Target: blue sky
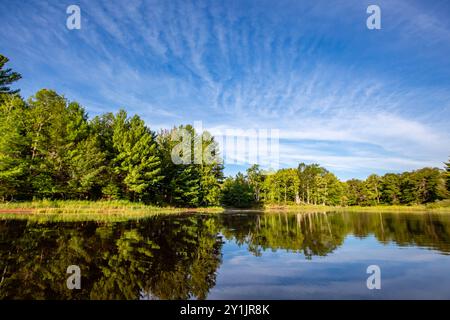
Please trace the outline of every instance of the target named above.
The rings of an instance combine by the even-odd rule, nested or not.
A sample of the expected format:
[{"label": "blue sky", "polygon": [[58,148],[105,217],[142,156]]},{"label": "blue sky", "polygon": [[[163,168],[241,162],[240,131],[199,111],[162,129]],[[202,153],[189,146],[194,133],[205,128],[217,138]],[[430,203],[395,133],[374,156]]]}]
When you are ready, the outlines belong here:
[{"label": "blue sky", "polygon": [[[429,166],[441,166],[450,154],[450,3],[446,1],[381,1],[377,0],[309,1],[245,1],[136,1],[32,1],[0,0],[0,52],[10,58],[10,65],[24,77],[17,85],[25,98],[42,88],[50,88],[83,105],[91,116],[121,108],[140,115],[153,130],[202,120],[203,127],[215,133],[225,129],[278,129],[280,134],[280,167],[294,167],[300,162],[318,162],[344,179],[353,177],[364,178],[371,173],[395,172]],[[71,4],[80,5],[82,21],[81,30],[67,30],[66,25],[66,7]],[[368,4],[378,4],[381,9],[381,30],[368,30],[366,26]],[[231,174],[246,168],[246,164],[226,166],[226,173]]]}]

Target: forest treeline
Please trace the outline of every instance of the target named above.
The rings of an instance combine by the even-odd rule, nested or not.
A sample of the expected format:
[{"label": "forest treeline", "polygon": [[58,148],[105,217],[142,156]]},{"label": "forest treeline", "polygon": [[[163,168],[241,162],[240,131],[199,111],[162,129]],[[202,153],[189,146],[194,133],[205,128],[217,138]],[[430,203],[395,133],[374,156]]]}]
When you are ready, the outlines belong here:
[{"label": "forest treeline", "polygon": [[[77,102],[69,102],[54,91],[43,89],[26,101],[16,95],[5,98],[0,107],[0,129],[2,133],[0,140],[0,196],[2,200],[48,199],[125,199],[150,203],[183,206],[205,206],[218,205],[223,174],[223,167],[220,163],[182,164],[174,164],[171,158],[171,151],[178,142],[173,140],[171,134],[175,128],[154,133],[139,116],[129,116],[122,110],[115,114],[107,113],[89,120],[84,109]],[[191,132],[193,140],[200,138],[191,125],[181,127]],[[203,144],[215,144],[214,138],[208,140],[203,139]]]},{"label": "forest treeline", "polygon": [[346,182],[339,181],[335,175],[316,164],[300,164],[298,168],[282,169],[275,172],[263,172],[256,164],[248,169],[245,175],[240,173],[236,177],[224,179],[223,166],[219,161],[195,161],[191,164],[175,164],[172,160],[172,151],[179,141],[172,139],[175,130],[184,129],[190,133],[193,147],[200,140],[203,148],[218,149],[214,137],[205,132],[196,132],[191,124],[155,132],[137,115],[129,116],[123,109],[116,113],[108,113],[89,119],[85,110],[79,103],[69,101],[54,91],[46,89],[41,90],[27,100],[22,99],[17,90],[10,89],[11,84],[20,79],[21,75],[5,67],[8,59],[0,54],[0,165],[0,201],[43,199],[84,199],[88,200],[113,199],[124,199],[156,204],[194,207],[220,205],[239,207],[248,207],[266,203],[293,203],[336,205],[363,205],[428,203],[448,197],[450,184],[450,164],[446,164],[446,171],[436,168],[427,168],[401,174],[372,175],[363,181],[354,179]]},{"label": "forest treeline", "polygon": [[281,169],[275,172],[264,172],[258,165],[254,165],[247,170],[246,174],[238,173],[235,178],[229,177],[224,181],[222,193],[223,204],[228,206],[241,207],[249,207],[259,204],[296,204],[342,206],[349,206],[397,205],[401,204],[408,205],[429,203],[448,198],[450,193],[450,163],[446,163],[446,170],[435,168],[424,168],[409,172],[399,173],[388,173],[382,176],[372,174],[366,180],[352,179],[344,182],[339,180],[334,174],[317,164],[308,164],[300,163],[297,168]]}]

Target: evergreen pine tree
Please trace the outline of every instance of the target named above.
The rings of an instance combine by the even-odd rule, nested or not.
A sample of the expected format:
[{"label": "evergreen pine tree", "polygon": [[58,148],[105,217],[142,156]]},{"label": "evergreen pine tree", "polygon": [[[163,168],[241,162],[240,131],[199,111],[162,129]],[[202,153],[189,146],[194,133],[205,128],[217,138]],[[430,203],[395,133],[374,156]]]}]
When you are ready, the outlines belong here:
[{"label": "evergreen pine tree", "polygon": [[21,78],[20,74],[16,72],[14,72],[9,68],[5,68],[6,63],[10,60],[8,58],[0,54],[0,103],[5,99],[7,95],[10,95],[15,94],[19,92],[19,90],[11,90],[10,85]]},{"label": "evergreen pine tree", "polygon": [[137,115],[128,120],[126,111],[122,110],[116,116],[114,121],[113,142],[113,146],[117,153],[114,162],[115,173],[118,174],[125,188],[125,192],[131,200],[135,200],[142,199],[155,192],[157,185],[162,178],[160,164],[160,159],[157,152],[154,134],[145,125],[143,121]]}]

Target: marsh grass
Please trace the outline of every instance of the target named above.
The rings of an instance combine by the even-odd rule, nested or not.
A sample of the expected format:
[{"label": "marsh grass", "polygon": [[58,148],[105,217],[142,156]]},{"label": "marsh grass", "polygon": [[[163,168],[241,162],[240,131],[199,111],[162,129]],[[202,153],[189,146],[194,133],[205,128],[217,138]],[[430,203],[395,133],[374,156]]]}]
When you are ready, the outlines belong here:
[{"label": "marsh grass", "polygon": [[298,205],[294,204],[280,205],[267,205],[264,207],[264,211],[269,212],[277,212],[281,211],[292,212],[306,212],[311,211],[318,212],[341,211],[373,212],[435,212],[450,213],[450,200],[448,199],[424,205],[388,205],[366,206],[337,206],[315,205]]},{"label": "marsh grass", "polygon": [[121,200],[115,201],[78,201],[70,200],[66,201],[58,200],[38,200],[40,201],[20,202],[10,202],[0,203],[0,219],[15,219],[39,221],[44,222],[55,221],[102,221],[109,222],[144,219],[149,217],[163,215],[174,215],[198,213],[213,214],[225,212],[241,211],[258,212],[264,211],[268,213],[273,212],[324,212],[341,211],[364,212],[392,212],[421,213],[425,212],[442,213],[450,213],[450,200],[445,200],[425,205],[413,205],[409,206],[403,205],[357,206],[345,206],[303,205],[290,204],[284,205],[267,204],[263,208],[247,209],[249,210],[238,209],[225,209],[221,207],[191,208],[163,207]]},{"label": "marsh grass", "polygon": [[0,203],[0,219],[22,219],[42,221],[85,221],[89,220],[102,221],[119,221],[141,219],[157,215],[181,214],[186,213],[219,213],[224,210],[219,207],[193,208],[161,207],[126,201],[82,201],[38,200],[40,201]]}]

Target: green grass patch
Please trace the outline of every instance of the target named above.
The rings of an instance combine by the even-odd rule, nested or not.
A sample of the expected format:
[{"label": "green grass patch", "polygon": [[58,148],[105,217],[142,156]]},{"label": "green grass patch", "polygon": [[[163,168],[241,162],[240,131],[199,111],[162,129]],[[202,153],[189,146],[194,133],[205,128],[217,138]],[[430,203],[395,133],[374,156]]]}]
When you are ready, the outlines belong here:
[{"label": "green grass patch", "polygon": [[315,205],[299,205],[295,204],[279,205],[272,204],[264,206],[264,211],[269,212],[278,212],[282,211],[293,212],[305,212],[309,211],[314,212],[342,211],[375,212],[383,212],[387,211],[394,212],[435,212],[450,213],[450,200],[449,199],[422,205],[388,205],[366,206],[337,206]]},{"label": "green grass patch", "polygon": [[82,201],[40,200],[40,201],[0,203],[0,219],[21,219],[45,221],[85,221],[89,220],[102,221],[121,221],[135,219],[142,219],[156,215],[161,215],[191,213],[219,213],[224,211],[221,207],[191,208],[162,207],[140,203],[125,201]]}]

